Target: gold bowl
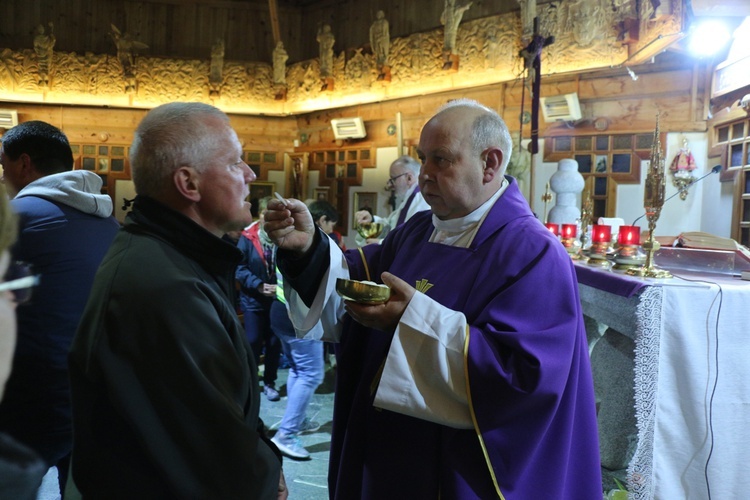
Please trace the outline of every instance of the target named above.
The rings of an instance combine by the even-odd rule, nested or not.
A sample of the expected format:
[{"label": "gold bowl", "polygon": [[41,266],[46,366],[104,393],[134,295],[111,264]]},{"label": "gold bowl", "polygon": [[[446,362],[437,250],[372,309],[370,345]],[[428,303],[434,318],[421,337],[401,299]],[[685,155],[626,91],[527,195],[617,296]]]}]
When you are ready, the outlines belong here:
[{"label": "gold bowl", "polygon": [[384,226],[380,223],[375,223],[371,223],[359,224],[356,229],[359,234],[365,239],[372,238],[377,238],[381,233]]},{"label": "gold bowl", "polygon": [[360,281],[338,278],[336,284],[336,290],[339,295],[346,300],[352,301],[365,304],[380,304],[386,302],[390,296],[390,289],[386,285],[378,284],[368,281]]}]

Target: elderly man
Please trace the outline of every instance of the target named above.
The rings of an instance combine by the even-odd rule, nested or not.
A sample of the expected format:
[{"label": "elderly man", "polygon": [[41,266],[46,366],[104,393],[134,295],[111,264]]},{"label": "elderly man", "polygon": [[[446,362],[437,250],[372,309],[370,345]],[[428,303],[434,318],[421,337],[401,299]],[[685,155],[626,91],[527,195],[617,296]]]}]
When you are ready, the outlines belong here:
[{"label": "elderly man", "polygon": [[354,237],[356,242],[359,246],[372,243],[380,243],[389,231],[401,225],[419,211],[429,210],[429,206],[425,201],[421,193],[417,182],[421,165],[412,157],[405,155],[400,157],[391,164],[389,171],[390,176],[387,185],[394,192],[396,200],[396,208],[386,219],[373,214],[366,210],[358,210],[355,214],[355,219],[359,225],[374,222],[383,224],[383,229],[378,238],[364,238],[358,234]]},{"label": "elderly man", "polygon": [[287,497],[278,449],[263,435],[256,364],[234,307],[234,271],[242,253],[221,236],[251,223],[247,184],[256,178],[242,158],[242,147],[224,112],[202,103],[170,103],[151,110],[137,128],[129,154],[137,196],[133,208],[99,270],[70,355],[70,365],[74,415],[73,477],[84,498],[181,498],[204,499],[229,498],[264,499]]},{"label": "elderly man", "polygon": [[[265,228],[281,247],[279,259],[295,327],[304,332],[321,316],[326,334],[336,324],[340,341],[329,477],[330,498],[558,499],[599,499],[602,494],[594,397],[586,341],[573,266],[564,249],[533,215],[512,178],[503,176],[511,149],[510,133],[497,113],[471,100],[451,101],[426,123],[419,140],[420,188],[432,211],[418,214],[388,235],[382,245],[370,245],[344,255],[315,228],[304,205],[296,200],[270,202]],[[383,282],[392,289],[389,301],[374,305],[343,301],[332,292],[337,277]]]}]

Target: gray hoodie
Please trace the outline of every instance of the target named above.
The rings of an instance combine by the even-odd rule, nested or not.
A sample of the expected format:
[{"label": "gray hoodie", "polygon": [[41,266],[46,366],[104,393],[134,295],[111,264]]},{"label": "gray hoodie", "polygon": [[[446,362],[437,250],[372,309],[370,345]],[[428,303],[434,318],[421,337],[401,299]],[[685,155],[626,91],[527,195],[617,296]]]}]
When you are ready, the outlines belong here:
[{"label": "gray hoodie", "polygon": [[107,195],[101,194],[102,180],[98,175],[90,171],[82,170],[74,170],[45,176],[32,182],[25,187],[16,195],[16,199],[27,196],[38,196],[76,209],[84,213],[104,218],[111,216],[113,209],[112,199]]}]

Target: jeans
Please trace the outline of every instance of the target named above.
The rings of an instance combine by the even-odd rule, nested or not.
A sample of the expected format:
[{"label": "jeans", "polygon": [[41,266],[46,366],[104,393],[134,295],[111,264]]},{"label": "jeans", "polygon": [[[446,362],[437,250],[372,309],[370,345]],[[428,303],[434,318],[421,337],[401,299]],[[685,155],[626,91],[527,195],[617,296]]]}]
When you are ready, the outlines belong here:
[{"label": "jeans", "polygon": [[271,325],[274,332],[281,340],[284,351],[290,361],[291,365],[287,381],[287,406],[279,430],[287,435],[298,433],[305,418],[307,408],[317,387],[322,383],[324,376],[323,342],[315,340],[297,339],[285,305],[279,301],[275,301],[271,309]]},{"label": "jeans", "polygon": [[[270,310],[246,310],[243,312],[246,335],[251,346],[256,363],[259,367],[260,355],[265,346],[263,382],[265,386],[275,387],[281,352],[281,341],[273,332],[270,325]],[[272,304],[279,301],[274,300]]]}]

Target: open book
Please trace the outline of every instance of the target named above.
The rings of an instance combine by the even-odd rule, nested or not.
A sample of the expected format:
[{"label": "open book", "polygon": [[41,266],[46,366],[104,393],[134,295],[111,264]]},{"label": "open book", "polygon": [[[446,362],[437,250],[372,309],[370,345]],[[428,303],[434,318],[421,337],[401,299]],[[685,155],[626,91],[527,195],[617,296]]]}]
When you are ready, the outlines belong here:
[{"label": "open book", "polygon": [[682,232],[677,238],[677,246],[689,248],[728,250],[736,250],[740,249],[741,245],[733,239],[721,237],[705,232]]},{"label": "open book", "polygon": [[750,261],[750,249],[740,244],[736,241],[730,238],[721,237],[703,232],[683,232],[677,238],[677,246],[688,248],[723,250],[735,251],[747,261]]}]

